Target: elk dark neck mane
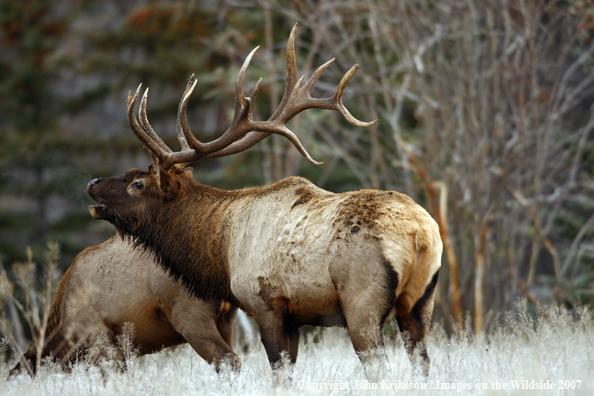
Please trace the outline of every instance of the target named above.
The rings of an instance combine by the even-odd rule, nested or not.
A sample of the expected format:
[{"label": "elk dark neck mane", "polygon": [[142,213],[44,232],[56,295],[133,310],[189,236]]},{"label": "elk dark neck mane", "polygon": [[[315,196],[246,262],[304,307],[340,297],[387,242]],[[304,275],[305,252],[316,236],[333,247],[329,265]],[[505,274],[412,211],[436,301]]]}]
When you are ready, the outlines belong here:
[{"label": "elk dark neck mane", "polygon": [[225,209],[238,197],[234,194],[195,183],[195,188],[170,202],[152,210],[146,220],[139,222],[141,226],[133,231],[135,244],[143,247],[154,253],[158,263],[176,280],[180,278],[183,284],[194,296],[205,299],[216,297],[240,307],[240,304],[230,292],[230,281],[226,253],[227,242],[224,228],[226,214]]}]

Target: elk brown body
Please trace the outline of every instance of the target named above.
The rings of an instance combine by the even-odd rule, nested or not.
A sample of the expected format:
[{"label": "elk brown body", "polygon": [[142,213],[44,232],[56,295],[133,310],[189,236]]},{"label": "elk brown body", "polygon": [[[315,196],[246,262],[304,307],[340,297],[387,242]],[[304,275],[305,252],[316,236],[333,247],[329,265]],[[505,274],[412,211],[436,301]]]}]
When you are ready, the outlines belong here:
[{"label": "elk brown body", "polygon": [[[195,298],[182,288],[181,284],[172,280],[162,268],[158,267],[150,254],[140,249],[134,249],[132,245],[117,235],[98,246],[87,248],[76,257],[58,286],[51,310],[42,350],[41,358],[50,357],[53,361],[64,365],[88,356],[96,363],[102,355],[89,356],[87,344],[97,336],[104,335],[112,350],[118,352],[115,357],[123,361],[124,357],[117,345],[116,336],[120,335],[127,322],[134,326],[132,345],[140,355],[157,352],[164,348],[188,342],[197,353],[208,362],[218,366],[226,359],[238,365],[240,360],[231,349],[232,330],[237,308],[216,299],[205,301]],[[30,369],[35,370],[38,356],[36,347],[33,343],[12,372],[24,369],[26,360]]]},{"label": "elk brown body", "polygon": [[285,123],[300,111],[310,108],[339,110],[350,123],[360,126],[372,125],[354,119],[342,104],[342,95],[357,66],[346,73],[334,95],[326,99],[311,98],[310,92],[329,62],[321,66],[304,85],[296,78],[293,28],[287,49],[287,84],[280,106],[268,121],[253,121],[251,117],[258,84],[249,98],[243,95],[243,80],[252,52],[240,72],[237,85],[235,115],[231,126],[218,140],[202,144],[191,133],[185,119],[185,106],[196,81],[191,78],[180,103],[178,114],[178,137],[183,151],[173,153],[153,131],[146,117],[146,91],[142,99],[138,123],[133,111],[140,91],[128,99],[128,118],[131,128],[154,159],[148,172],[134,169],[121,176],[92,180],[88,186],[89,195],[100,204],[89,207],[93,217],[109,221],[137,244],[153,252],[159,263],[176,279],[180,279],[197,296],[208,296],[231,302],[255,318],[260,327],[261,338],[271,365],[280,361],[285,350],[293,363],[297,356],[300,327],[304,324],[347,327],[354,347],[363,361],[383,343],[381,333],[384,322],[395,315],[410,354],[421,353],[426,374],[430,362],[423,341],[433,310],[435,289],[441,261],[442,245],[437,224],[426,211],[407,196],[393,191],[364,190],[337,194],[326,191],[299,177],[291,177],[266,187],[226,191],[200,184],[194,180],[187,164],[204,159],[232,154],[247,149],[272,133],[286,136],[310,162],[315,163]]}]

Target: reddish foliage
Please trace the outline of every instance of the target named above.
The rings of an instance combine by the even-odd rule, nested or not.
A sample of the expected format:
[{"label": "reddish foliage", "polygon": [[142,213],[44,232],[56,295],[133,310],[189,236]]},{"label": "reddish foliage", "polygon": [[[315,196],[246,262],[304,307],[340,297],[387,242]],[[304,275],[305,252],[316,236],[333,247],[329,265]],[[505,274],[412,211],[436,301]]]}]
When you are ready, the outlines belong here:
[{"label": "reddish foliage", "polygon": [[137,9],[130,13],[126,20],[126,26],[135,32],[144,36],[149,36],[160,35],[158,36],[170,35],[177,36],[185,34],[204,34],[204,29],[201,16],[195,12],[188,13],[178,7],[171,7],[165,8],[163,7],[153,6]]}]

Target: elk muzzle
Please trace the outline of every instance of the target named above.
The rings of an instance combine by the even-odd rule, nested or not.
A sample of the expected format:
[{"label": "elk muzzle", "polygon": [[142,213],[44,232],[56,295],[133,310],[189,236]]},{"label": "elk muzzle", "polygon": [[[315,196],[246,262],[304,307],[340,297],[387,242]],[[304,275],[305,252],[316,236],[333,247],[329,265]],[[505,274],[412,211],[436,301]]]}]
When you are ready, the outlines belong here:
[{"label": "elk muzzle", "polygon": [[88,183],[88,190],[89,192],[91,188],[97,184],[102,180],[101,178],[97,178],[92,180]]},{"label": "elk muzzle", "polygon": [[[105,205],[100,203],[99,205],[91,205],[89,206],[89,210],[92,216],[96,219],[101,219],[102,217],[100,213],[101,209],[105,209]],[[93,193],[93,187],[97,185],[98,183],[102,181],[102,179],[101,178],[97,178],[92,180],[88,183],[87,190],[88,194],[95,200],[98,201]]]}]

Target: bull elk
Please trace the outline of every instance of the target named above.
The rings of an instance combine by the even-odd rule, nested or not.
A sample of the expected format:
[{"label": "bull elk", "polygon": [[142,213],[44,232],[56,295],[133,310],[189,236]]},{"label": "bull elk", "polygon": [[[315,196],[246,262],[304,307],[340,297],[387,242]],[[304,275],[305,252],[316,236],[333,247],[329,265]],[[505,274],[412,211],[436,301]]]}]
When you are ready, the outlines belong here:
[{"label": "bull elk", "polygon": [[279,107],[267,121],[253,121],[254,103],[261,79],[249,97],[244,96],[244,79],[247,67],[256,49],[250,53],[240,70],[236,87],[235,112],[231,126],[216,140],[204,144],[195,138],[186,122],[186,104],[196,83],[191,76],[178,108],[177,131],[182,150],[174,153],[154,132],[146,117],[147,89],[142,97],[138,120],[134,112],[140,89],[128,97],[128,120],[132,130],[145,146],[154,160],[148,171],[133,169],[121,176],[92,180],[88,185],[88,193],[98,204],[89,207],[92,217],[111,222],[137,245],[154,253],[159,263],[176,279],[180,279],[198,297],[213,297],[236,304],[256,320],[260,328],[261,338],[271,364],[281,361],[282,352],[288,352],[291,363],[296,361],[301,325],[347,326],[354,348],[362,361],[383,342],[381,334],[383,323],[395,315],[411,359],[420,353],[427,373],[429,360],[423,340],[430,323],[442,250],[442,245],[437,224],[425,210],[406,195],[392,191],[364,190],[337,194],[326,191],[299,177],[291,177],[265,187],[226,191],[195,182],[185,166],[196,161],[233,154],[247,149],[273,133],[284,136],[312,163],[317,165],[285,123],[303,110],[313,108],[337,110],[353,125],[364,127],[374,124],[357,121],[342,104],[343,91],[359,66],[355,64],[341,80],[334,95],[328,98],[312,98],[310,93],[320,76],[333,60],[320,66],[302,87],[303,77],[297,81],[294,45],[296,25],[291,32],[287,48],[287,74],[285,91]]},{"label": "bull elk", "polygon": [[[121,352],[117,345],[117,335],[121,335],[126,322],[134,325],[132,344],[140,355],[157,352],[163,348],[188,342],[199,355],[218,369],[225,358],[238,367],[239,359],[231,349],[232,327],[238,309],[218,299],[207,301],[195,298],[183,289],[179,282],[175,282],[157,265],[151,255],[134,247],[117,235],[100,245],[87,248],[75,258],[59,284],[51,309],[48,325],[44,333],[45,342],[39,355],[34,342],[11,372],[15,373],[28,367],[34,375],[39,357],[46,358],[66,367],[77,359],[87,357],[96,364],[102,356],[88,352],[88,343],[98,336],[107,335],[107,343],[113,350]],[[122,362],[125,357],[122,352],[114,356]]]}]

